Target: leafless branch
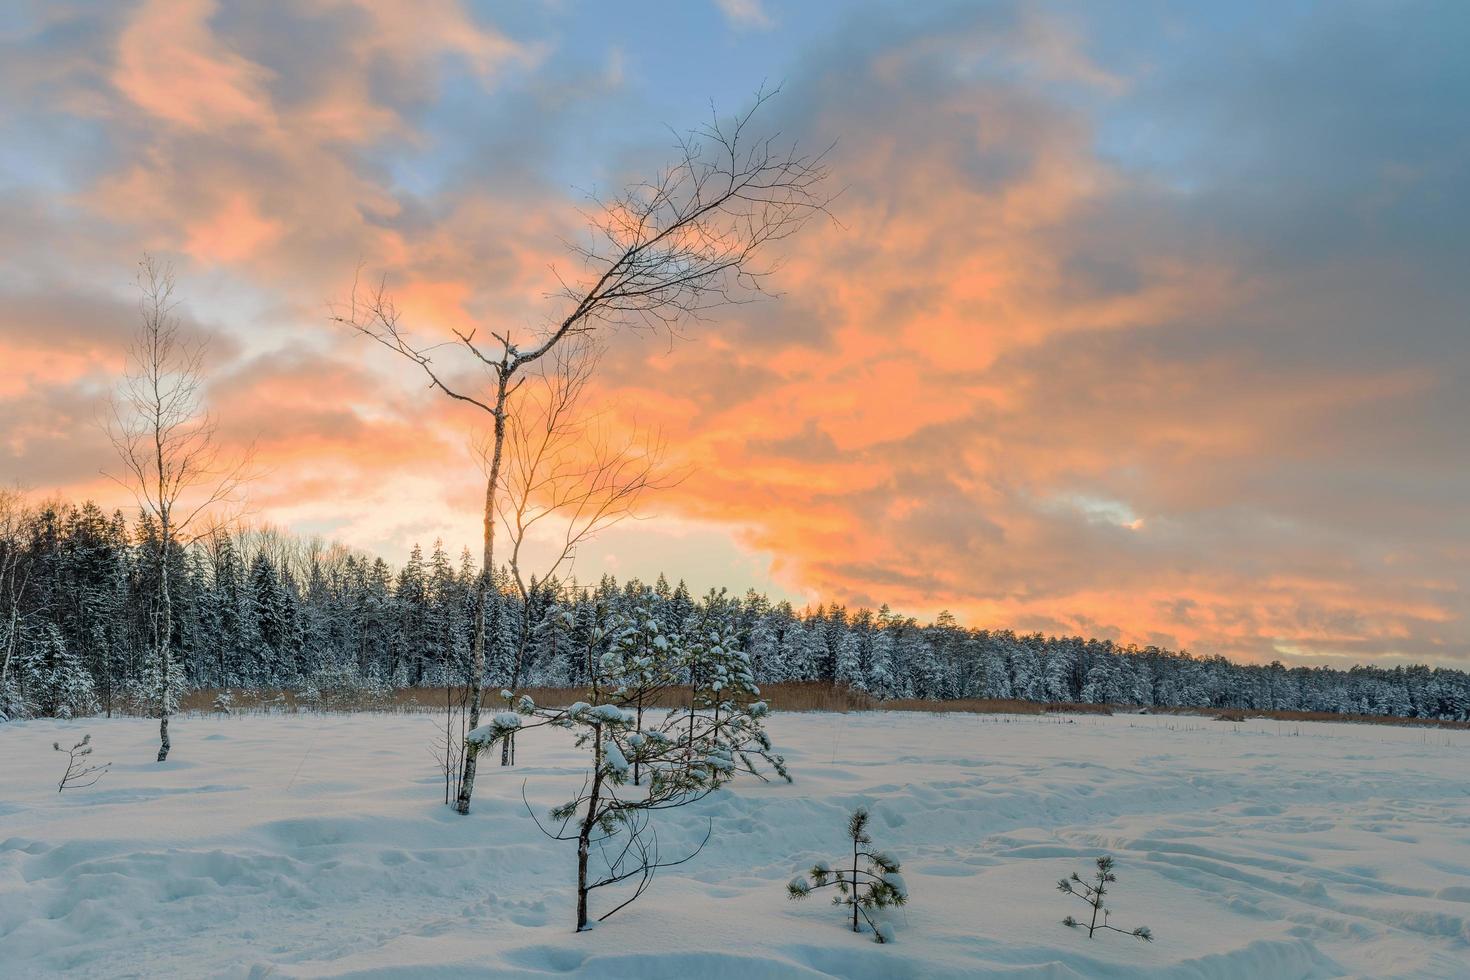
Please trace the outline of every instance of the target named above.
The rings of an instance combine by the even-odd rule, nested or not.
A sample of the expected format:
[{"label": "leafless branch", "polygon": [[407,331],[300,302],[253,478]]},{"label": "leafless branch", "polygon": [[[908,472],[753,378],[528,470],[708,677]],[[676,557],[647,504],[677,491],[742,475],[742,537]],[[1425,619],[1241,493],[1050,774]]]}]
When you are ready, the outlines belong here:
[{"label": "leafless branch", "polygon": [[[589,341],[605,329],[623,326],[664,328],[672,335],[680,321],[762,294],[776,265],[769,252],[817,214],[828,214],[826,153],[808,154],[774,136],[755,137],[752,120],[777,92],[761,89],[746,112],[724,121],[712,112],[709,123],[676,140],[674,162],[649,179],[628,184],[620,194],[590,201],[585,240],[565,243],[580,269],[575,276],[557,274],[560,309],[544,329],[528,338],[515,338],[508,328],[486,329],[487,341],[477,340],[477,331],[449,330],[450,337],[432,344],[412,336],[382,278],[374,288],[363,288],[360,269],[347,302],[330,310],[330,318],[416,365],[431,387],[488,415],[494,424],[488,448],[483,524],[484,543],[471,666],[470,729],[479,725],[485,655],[485,610],[493,576],[496,528],[503,521],[519,531],[511,563],[523,600],[530,592],[521,570],[520,544],[533,525],[559,514],[566,529],[553,572],[572,560],[578,542],[629,516],[642,493],[654,486],[662,448],[660,440],[592,438],[570,412],[586,386],[595,359],[575,354],[540,373],[552,385],[527,398],[530,419],[513,418],[530,368],[572,341]],[[479,747],[468,745],[455,809],[467,814],[473,790]],[[512,441],[515,472],[501,476],[507,434]],[[513,736],[502,743],[503,761],[511,759]],[[574,442],[591,452],[564,451]]]},{"label": "leafless branch", "polygon": [[107,475],[134,495],[140,509],[157,520],[159,593],[153,616],[160,720],[159,762],[165,761],[169,751],[168,721],[175,692],[170,681],[171,604],[168,555],[176,545],[208,533],[209,517],[218,520],[220,508],[237,504],[253,458],[253,448],[231,462],[222,455],[216,420],[204,407],[205,343],[184,337],[177,314],[176,282],[172,267],[146,255],[140,260],[137,278],[140,323],[129,351],[129,366],[119,393],[111,401],[105,428],[121,463],[121,473]]}]

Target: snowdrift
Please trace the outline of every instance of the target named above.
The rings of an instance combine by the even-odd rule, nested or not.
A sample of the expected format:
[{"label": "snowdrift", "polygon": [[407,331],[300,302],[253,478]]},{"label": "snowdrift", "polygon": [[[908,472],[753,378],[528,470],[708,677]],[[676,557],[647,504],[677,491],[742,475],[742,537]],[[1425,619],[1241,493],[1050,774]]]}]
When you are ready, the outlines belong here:
[{"label": "snowdrift", "polygon": [[[483,768],[472,815],[460,818],[445,807],[430,753],[437,722],[430,716],[310,716],[179,718],[170,763],[150,763],[156,723],[131,719],[27,722],[0,727],[0,974],[7,976],[549,976],[749,978],[770,977],[1470,977],[1470,734],[1326,724],[1231,723],[1160,717],[1033,717],[867,713],[774,715],[769,727],[796,780],[789,786],[744,778],[699,805],[659,816],[660,838],[670,853],[697,844],[713,821],[711,844],[694,861],[662,874],[649,894],[588,934],[572,934],[574,850],[540,835],[522,803],[522,789],[541,815],[579,785],[581,756],[562,732],[540,731],[522,741],[516,769]],[[844,930],[841,914],[821,901],[787,902],[784,887],[793,874],[840,850],[848,811],[867,804],[876,843],[900,858],[912,903],[888,915],[895,942],[882,946]],[[1092,940],[1059,924],[1071,908],[1054,883],[1106,851],[1118,859],[1114,904],[1122,921],[1154,928],[1151,946],[1116,935]],[[113,769],[95,788],[56,794],[60,758],[49,746],[88,733]]]}]

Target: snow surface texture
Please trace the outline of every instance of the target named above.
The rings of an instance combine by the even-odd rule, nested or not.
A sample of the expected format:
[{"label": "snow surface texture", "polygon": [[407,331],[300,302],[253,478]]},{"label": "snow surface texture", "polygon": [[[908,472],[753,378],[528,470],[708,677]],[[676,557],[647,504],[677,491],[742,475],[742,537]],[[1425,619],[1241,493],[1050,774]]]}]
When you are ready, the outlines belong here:
[{"label": "snow surface texture", "polygon": [[[447,809],[429,753],[437,725],[431,716],[178,718],[169,763],[149,763],[157,724],[139,720],[40,721],[0,726],[0,974],[115,976],[596,976],[652,978],[849,977],[1470,977],[1470,733],[1327,724],[1230,723],[1149,716],[1050,718],[864,712],[858,715],[773,715],[771,733],[791,764],[795,785],[765,784],[747,776],[698,806],[657,816],[666,857],[698,842],[713,819],[712,842],[695,860],[661,874],[649,894],[588,934],[572,934],[574,846],[542,838],[521,804],[521,785],[541,813],[580,786],[580,754],[563,731],[523,733],[514,770],[483,766],[471,817]],[[843,853],[846,816],[859,803],[871,807],[873,844],[900,857],[912,904],[886,914],[895,942],[883,946],[844,930],[844,915],[823,900],[787,901],[784,886],[794,873]],[[1153,945],[1116,935],[1091,940],[1059,923],[1081,906],[1055,890],[1055,881],[1107,852],[1117,857],[1116,920],[1154,928]],[[56,738],[71,743],[87,730],[112,772],[93,788],[58,795]],[[614,905],[606,891],[594,892],[594,915]]]}]

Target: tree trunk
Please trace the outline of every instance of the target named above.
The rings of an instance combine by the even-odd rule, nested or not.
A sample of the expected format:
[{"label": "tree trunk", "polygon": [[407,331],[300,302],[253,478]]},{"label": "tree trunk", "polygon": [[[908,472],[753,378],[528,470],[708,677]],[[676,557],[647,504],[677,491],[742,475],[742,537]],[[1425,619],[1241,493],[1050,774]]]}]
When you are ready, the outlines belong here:
[{"label": "tree trunk", "polygon": [[[495,515],[494,506],[498,485],[505,430],[505,408],[507,396],[507,377],[503,369],[499,375],[494,427],[494,443],[490,472],[486,485],[483,524],[484,550],[475,625],[470,683],[470,701],[469,730],[479,727],[482,685],[486,656],[486,617],[493,588]],[[461,814],[469,814],[477,766],[478,744],[466,741],[463,768],[455,810]]]},{"label": "tree trunk", "polygon": [[12,604],[6,636],[6,647],[3,662],[0,662],[0,691],[4,690],[5,680],[8,675],[9,669],[16,643],[16,635],[18,627],[18,601]]},{"label": "tree trunk", "polygon": [[[509,690],[518,696],[521,682],[524,659],[529,640],[529,622],[532,604],[531,595],[527,594],[523,600],[523,608],[518,638],[517,650]],[[505,738],[502,744],[501,766],[514,765],[515,741],[515,732],[511,732]],[[534,591],[535,583],[533,578],[532,588]]]},{"label": "tree trunk", "polygon": [[[643,700],[644,698],[644,690],[640,687],[637,698],[635,731],[641,735],[644,710]],[[633,764],[633,784],[636,786],[641,785],[640,781],[641,763],[635,755],[635,760]]]},{"label": "tree trunk", "polygon": [[693,754],[695,716],[698,691],[698,684],[697,663],[691,661],[690,670],[690,683],[691,687],[687,744],[687,753],[691,758]]},{"label": "tree trunk", "polygon": [[578,838],[578,872],[576,927],[577,933],[586,930],[588,923],[587,900],[588,902],[587,873],[590,850],[590,838],[593,808],[589,805],[588,817],[583,821]]},{"label": "tree trunk", "polygon": [[850,898],[852,902],[852,931],[859,932],[858,880],[859,869],[858,843],[854,840],[854,851]]},{"label": "tree trunk", "polygon": [[171,608],[168,562],[168,548],[170,529],[166,512],[161,521],[160,566],[160,608],[161,622],[158,629],[159,700],[160,720],[160,746],[157,756],[158,763],[166,761],[171,748],[169,733]]},{"label": "tree trunk", "polygon": [[576,932],[585,931],[588,927],[587,901],[589,892],[587,871],[590,853],[590,837],[595,826],[600,802],[600,788],[603,777],[602,768],[603,757],[600,725],[594,725],[595,748],[594,753],[594,772],[585,816],[579,829],[578,842],[577,920]]}]

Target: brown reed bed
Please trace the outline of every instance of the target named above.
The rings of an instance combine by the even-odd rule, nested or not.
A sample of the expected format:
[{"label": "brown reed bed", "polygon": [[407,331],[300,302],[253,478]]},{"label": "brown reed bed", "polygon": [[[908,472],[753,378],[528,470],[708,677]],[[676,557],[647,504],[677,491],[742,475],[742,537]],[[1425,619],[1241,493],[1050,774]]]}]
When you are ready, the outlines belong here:
[{"label": "brown reed bed", "polygon": [[[932,700],[908,698],[884,701],[844,685],[811,681],[762,684],[762,694],[776,711],[842,713],[872,711],[1036,715],[1061,713],[1099,715],[1146,712],[1137,706],[1076,703],[1046,703],[1007,699],[972,699]],[[379,695],[368,692],[338,692],[311,703],[294,691],[230,689],[232,714],[311,711],[344,712],[433,713],[464,698],[464,688],[403,688]],[[1247,711],[1238,709],[1149,707],[1146,713],[1154,715],[1191,716],[1236,722],[1258,719],[1298,722],[1326,722],[1380,724],[1404,727],[1470,729],[1470,722],[1418,719],[1376,715],[1294,711]],[[539,705],[562,708],[588,696],[583,688],[534,687],[522,691]],[[188,692],[181,700],[181,712],[212,713],[218,692],[213,688]],[[653,707],[677,707],[687,703],[687,692],[676,688],[665,691]],[[498,690],[486,688],[485,704],[498,707]]]}]

